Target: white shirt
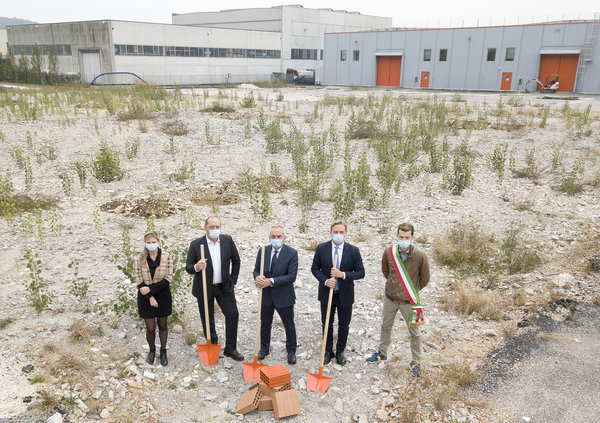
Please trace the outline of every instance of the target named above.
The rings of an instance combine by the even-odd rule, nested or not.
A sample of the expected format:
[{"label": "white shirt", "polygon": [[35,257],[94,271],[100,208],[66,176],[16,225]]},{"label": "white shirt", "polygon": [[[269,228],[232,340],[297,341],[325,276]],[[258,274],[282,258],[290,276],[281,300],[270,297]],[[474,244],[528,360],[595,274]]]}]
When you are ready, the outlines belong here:
[{"label": "white shirt", "polygon": [[[332,242],[331,241],[332,247],[332,262],[334,266],[335,267],[339,269],[339,265],[341,266],[343,251],[344,246],[344,242],[342,242],[339,246]],[[336,265],[335,257],[336,253],[336,247],[338,248],[337,252],[338,256],[338,261],[339,264],[337,267]],[[342,279],[345,279],[345,272],[343,272],[344,275]]]},{"label": "white shirt", "polygon": [[[271,251],[271,257],[270,266],[272,265],[273,257],[276,251],[277,251],[278,256],[278,260],[279,260],[283,245],[278,249],[272,248]],[[272,287],[274,284],[274,277],[270,277],[271,285]]]},{"label": "white shirt", "polygon": [[[220,284],[222,283],[221,264],[220,240],[219,238],[213,243],[208,236],[206,237],[210,256],[213,269],[213,285]],[[196,266],[194,264],[194,268],[197,272]]]}]

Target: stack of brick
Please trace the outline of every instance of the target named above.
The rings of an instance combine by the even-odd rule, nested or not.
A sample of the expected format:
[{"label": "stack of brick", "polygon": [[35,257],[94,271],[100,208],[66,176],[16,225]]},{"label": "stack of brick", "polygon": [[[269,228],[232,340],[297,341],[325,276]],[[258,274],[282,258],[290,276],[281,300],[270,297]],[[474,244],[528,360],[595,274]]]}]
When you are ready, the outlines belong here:
[{"label": "stack of brick", "polygon": [[291,373],[281,365],[277,365],[263,368],[260,372],[261,381],[250,388],[241,398],[236,409],[236,413],[242,414],[246,414],[256,409],[263,410],[273,410],[275,418],[280,418],[299,414],[300,408],[297,391],[291,387]]}]

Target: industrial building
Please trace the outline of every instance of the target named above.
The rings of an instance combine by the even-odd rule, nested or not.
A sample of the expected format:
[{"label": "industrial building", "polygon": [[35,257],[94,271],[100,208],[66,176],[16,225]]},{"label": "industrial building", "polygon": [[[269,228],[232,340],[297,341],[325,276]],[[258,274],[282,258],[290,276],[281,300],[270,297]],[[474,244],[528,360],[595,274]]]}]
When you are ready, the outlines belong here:
[{"label": "industrial building", "polygon": [[6,28],[0,28],[0,56],[5,56],[7,53],[8,40],[7,37],[7,32]]},{"label": "industrial building", "polygon": [[363,86],[381,86],[432,89],[524,91],[536,89],[535,78],[544,86],[555,80],[559,81],[559,91],[583,93],[600,93],[600,44],[598,40],[600,20],[538,23],[523,25],[436,29],[395,29],[368,31],[325,33],[323,75],[322,83],[328,85]]},{"label": "industrial building", "polygon": [[[43,55],[48,53],[51,44],[57,47],[60,74],[80,74],[82,82],[90,82],[100,74],[115,72],[131,72],[150,83],[169,85],[178,84],[218,84],[230,82],[246,82],[270,80],[273,73],[285,73],[287,68],[315,70],[316,81],[320,82],[323,54],[323,36],[325,32],[367,30],[391,27],[391,18],[362,15],[356,12],[336,11],[329,9],[307,9],[300,6],[277,6],[271,8],[243,9],[173,15],[173,24],[162,24],[109,20],[9,26],[7,31],[8,43],[17,57],[23,51],[26,56],[31,56],[34,44],[39,44]],[[136,79],[128,74],[104,75],[95,82],[100,84],[131,83]]]}]

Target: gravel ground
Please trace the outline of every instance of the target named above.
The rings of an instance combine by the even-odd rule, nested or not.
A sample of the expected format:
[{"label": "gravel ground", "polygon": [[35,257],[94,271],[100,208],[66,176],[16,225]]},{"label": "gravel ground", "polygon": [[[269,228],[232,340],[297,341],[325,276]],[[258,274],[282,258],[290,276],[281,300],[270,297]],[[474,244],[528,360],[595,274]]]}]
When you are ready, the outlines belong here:
[{"label": "gravel ground", "polygon": [[543,316],[535,322],[531,330],[510,340],[502,347],[492,352],[489,361],[486,365],[486,377],[472,390],[483,393],[494,409],[508,411],[514,416],[513,422],[529,421],[535,423],[600,422],[600,356],[598,352],[600,348],[600,306],[580,303],[576,307],[572,320],[559,322],[547,316]]}]

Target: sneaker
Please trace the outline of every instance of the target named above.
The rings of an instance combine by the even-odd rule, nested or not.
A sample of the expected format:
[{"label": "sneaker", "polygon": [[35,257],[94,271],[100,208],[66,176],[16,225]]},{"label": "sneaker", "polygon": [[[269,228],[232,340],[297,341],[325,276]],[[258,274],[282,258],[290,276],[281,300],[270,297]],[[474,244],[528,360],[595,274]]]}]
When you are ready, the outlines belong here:
[{"label": "sneaker", "polygon": [[413,376],[416,377],[420,377],[421,373],[421,371],[420,367],[418,363],[414,361],[411,361],[409,365],[409,367]]},{"label": "sneaker", "polygon": [[378,351],[377,351],[370,357],[365,360],[368,362],[375,362],[387,360],[387,356],[382,353]]}]

